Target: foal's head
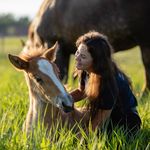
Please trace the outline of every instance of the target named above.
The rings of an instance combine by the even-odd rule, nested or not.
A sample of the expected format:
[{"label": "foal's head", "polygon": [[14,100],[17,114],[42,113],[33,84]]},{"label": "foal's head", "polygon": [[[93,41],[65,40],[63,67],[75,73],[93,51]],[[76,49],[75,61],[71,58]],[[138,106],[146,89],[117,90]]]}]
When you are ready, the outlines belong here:
[{"label": "foal's head", "polygon": [[12,64],[18,69],[24,71],[25,71],[27,78],[29,88],[30,88],[33,95],[34,96],[39,97],[41,101],[42,100],[48,103],[49,102],[66,112],[72,111],[73,107],[73,101],[71,97],[66,91],[64,87],[61,83],[58,76],[58,70],[57,66],[53,63],[58,45],[57,42],[52,48],[45,50],[41,49],[38,53],[38,50],[32,50],[26,54],[25,52],[22,52],[20,56],[14,56],[10,54],[9,55],[9,59]]}]

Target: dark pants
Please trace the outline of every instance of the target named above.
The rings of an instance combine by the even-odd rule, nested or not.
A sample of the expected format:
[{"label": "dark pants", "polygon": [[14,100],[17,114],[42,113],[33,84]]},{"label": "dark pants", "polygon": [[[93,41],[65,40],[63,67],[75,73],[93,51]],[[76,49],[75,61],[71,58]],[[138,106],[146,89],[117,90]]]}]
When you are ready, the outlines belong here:
[{"label": "dark pants", "polygon": [[126,114],[124,115],[123,113],[116,110],[117,111],[112,111],[111,118],[110,116],[110,121],[107,128],[108,132],[111,133],[115,127],[123,128],[123,130],[128,134],[130,135],[134,135],[138,132],[136,131],[139,131],[141,124],[141,120],[137,112],[131,111],[130,111]]}]

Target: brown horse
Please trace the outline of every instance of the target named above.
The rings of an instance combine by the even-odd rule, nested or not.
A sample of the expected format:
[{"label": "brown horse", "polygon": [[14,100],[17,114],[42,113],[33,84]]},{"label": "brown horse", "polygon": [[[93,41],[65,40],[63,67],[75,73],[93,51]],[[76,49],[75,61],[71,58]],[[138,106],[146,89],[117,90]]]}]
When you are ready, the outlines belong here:
[{"label": "brown horse", "polygon": [[150,37],[149,39],[150,31],[149,25],[150,23],[150,1],[146,0],[44,0],[36,16],[32,22],[29,29],[28,40],[26,47],[34,45],[38,47],[41,45],[51,47],[54,41],[58,40],[60,45],[57,55],[56,63],[60,69],[62,77],[67,74],[70,54],[75,52],[75,42],[78,37],[82,34],[86,33],[90,30],[95,30],[104,34],[107,35],[116,52],[119,51],[131,48],[135,46],[140,46],[142,57],[143,63],[145,68],[146,82],[146,88],[150,90]]},{"label": "brown horse", "polygon": [[[53,63],[55,56],[55,52],[57,48],[58,44],[55,44],[53,47],[47,50],[41,48],[37,50],[38,49],[28,51],[24,51],[19,55],[21,56],[14,56],[9,54],[9,59],[12,64],[18,69],[24,71],[26,80],[28,87],[29,90],[30,104],[29,108],[24,125],[24,129],[27,133],[36,125],[38,120],[41,122],[43,121],[45,126],[49,128],[51,127],[52,123],[57,123],[57,120],[61,119],[63,124],[67,121],[68,121],[69,125],[73,126],[76,122],[80,122],[82,117],[83,120],[84,113],[81,112],[76,109],[73,110],[73,101],[71,96],[67,93],[65,88],[64,87],[61,83],[58,77],[58,70],[57,66]],[[64,112],[69,112],[72,111],[71,113],[66,113]]]}]

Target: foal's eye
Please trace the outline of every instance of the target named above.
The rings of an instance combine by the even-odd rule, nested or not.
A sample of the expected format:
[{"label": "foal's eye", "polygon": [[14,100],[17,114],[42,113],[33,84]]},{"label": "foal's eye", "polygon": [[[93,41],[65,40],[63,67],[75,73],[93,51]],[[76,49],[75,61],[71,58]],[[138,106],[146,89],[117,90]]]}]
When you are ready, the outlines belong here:
[{"label": "foal's eye", "polygon": [[40,77],[36,76],[34,77],[36,81],[40,84],[44,83],[42,79]]},{"label": "foal's eye", "polygon": [[85,55],[81,55],[81,56],[84,60],[86,57]]}]

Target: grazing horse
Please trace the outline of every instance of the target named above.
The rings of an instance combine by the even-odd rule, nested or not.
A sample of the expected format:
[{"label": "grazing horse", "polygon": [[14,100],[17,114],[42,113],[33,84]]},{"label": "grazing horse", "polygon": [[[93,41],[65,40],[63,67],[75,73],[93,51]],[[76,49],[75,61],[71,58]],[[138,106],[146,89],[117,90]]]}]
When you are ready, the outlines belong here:
[{"label": "grazing horse", "polygon": [[149,28],[150,20],[150,0],[44,0],[37,14],[33,20],[30,26],[28,36],[27,47],[34,45],[37,46],[46,45],[50,48],[54,41],[58,40],[60,45],[60,49],[58,50],[56,62],[60,70],[62,77],[67,74],[70,54],[75,53],[75,42],[78,37],[82,34],[86,33],[90,30],[95,30],[104,34],[107,35],[116,52],[131,48],[138,45],[141,50],[142,58],[145,69],[146,83],[146,89],[150,89],[150,37],[149,39],[150,31],[150,26]]},{"label": "grazing horse", "polygon": [[[75,109],[73,109],[73,102],[72,98],[66,91],[64,87],[61,83],[58,76],[58,70],[57,66],[53,63],[55,56],[55,52],[59,44],[55,44],[54,46],[49,49],[46,50],[41,48],[38,50],[37,49],[28,51],[24,51],[18,56],[16,56],[9,54],[9,59],[12,64],[18,69],[24,71],[26,80],[28,86],[29,92],[30,104],[29,108],[24,125],[24,129],[28,134],[31,129],[33,129],[34,124],[35,125],[36,125],[38,120],[42,122],[43,121],[45,126],[49,128],[51,127],[52,123],[56,123],[59,118],[61,118],[63,123],[67,122],[68,120],[69,124],[74,125],[76,121],[79,122],[83,115],[82,113]],[[71,113],[66,113],[64,112],[69,112],[72,111]]]}]

